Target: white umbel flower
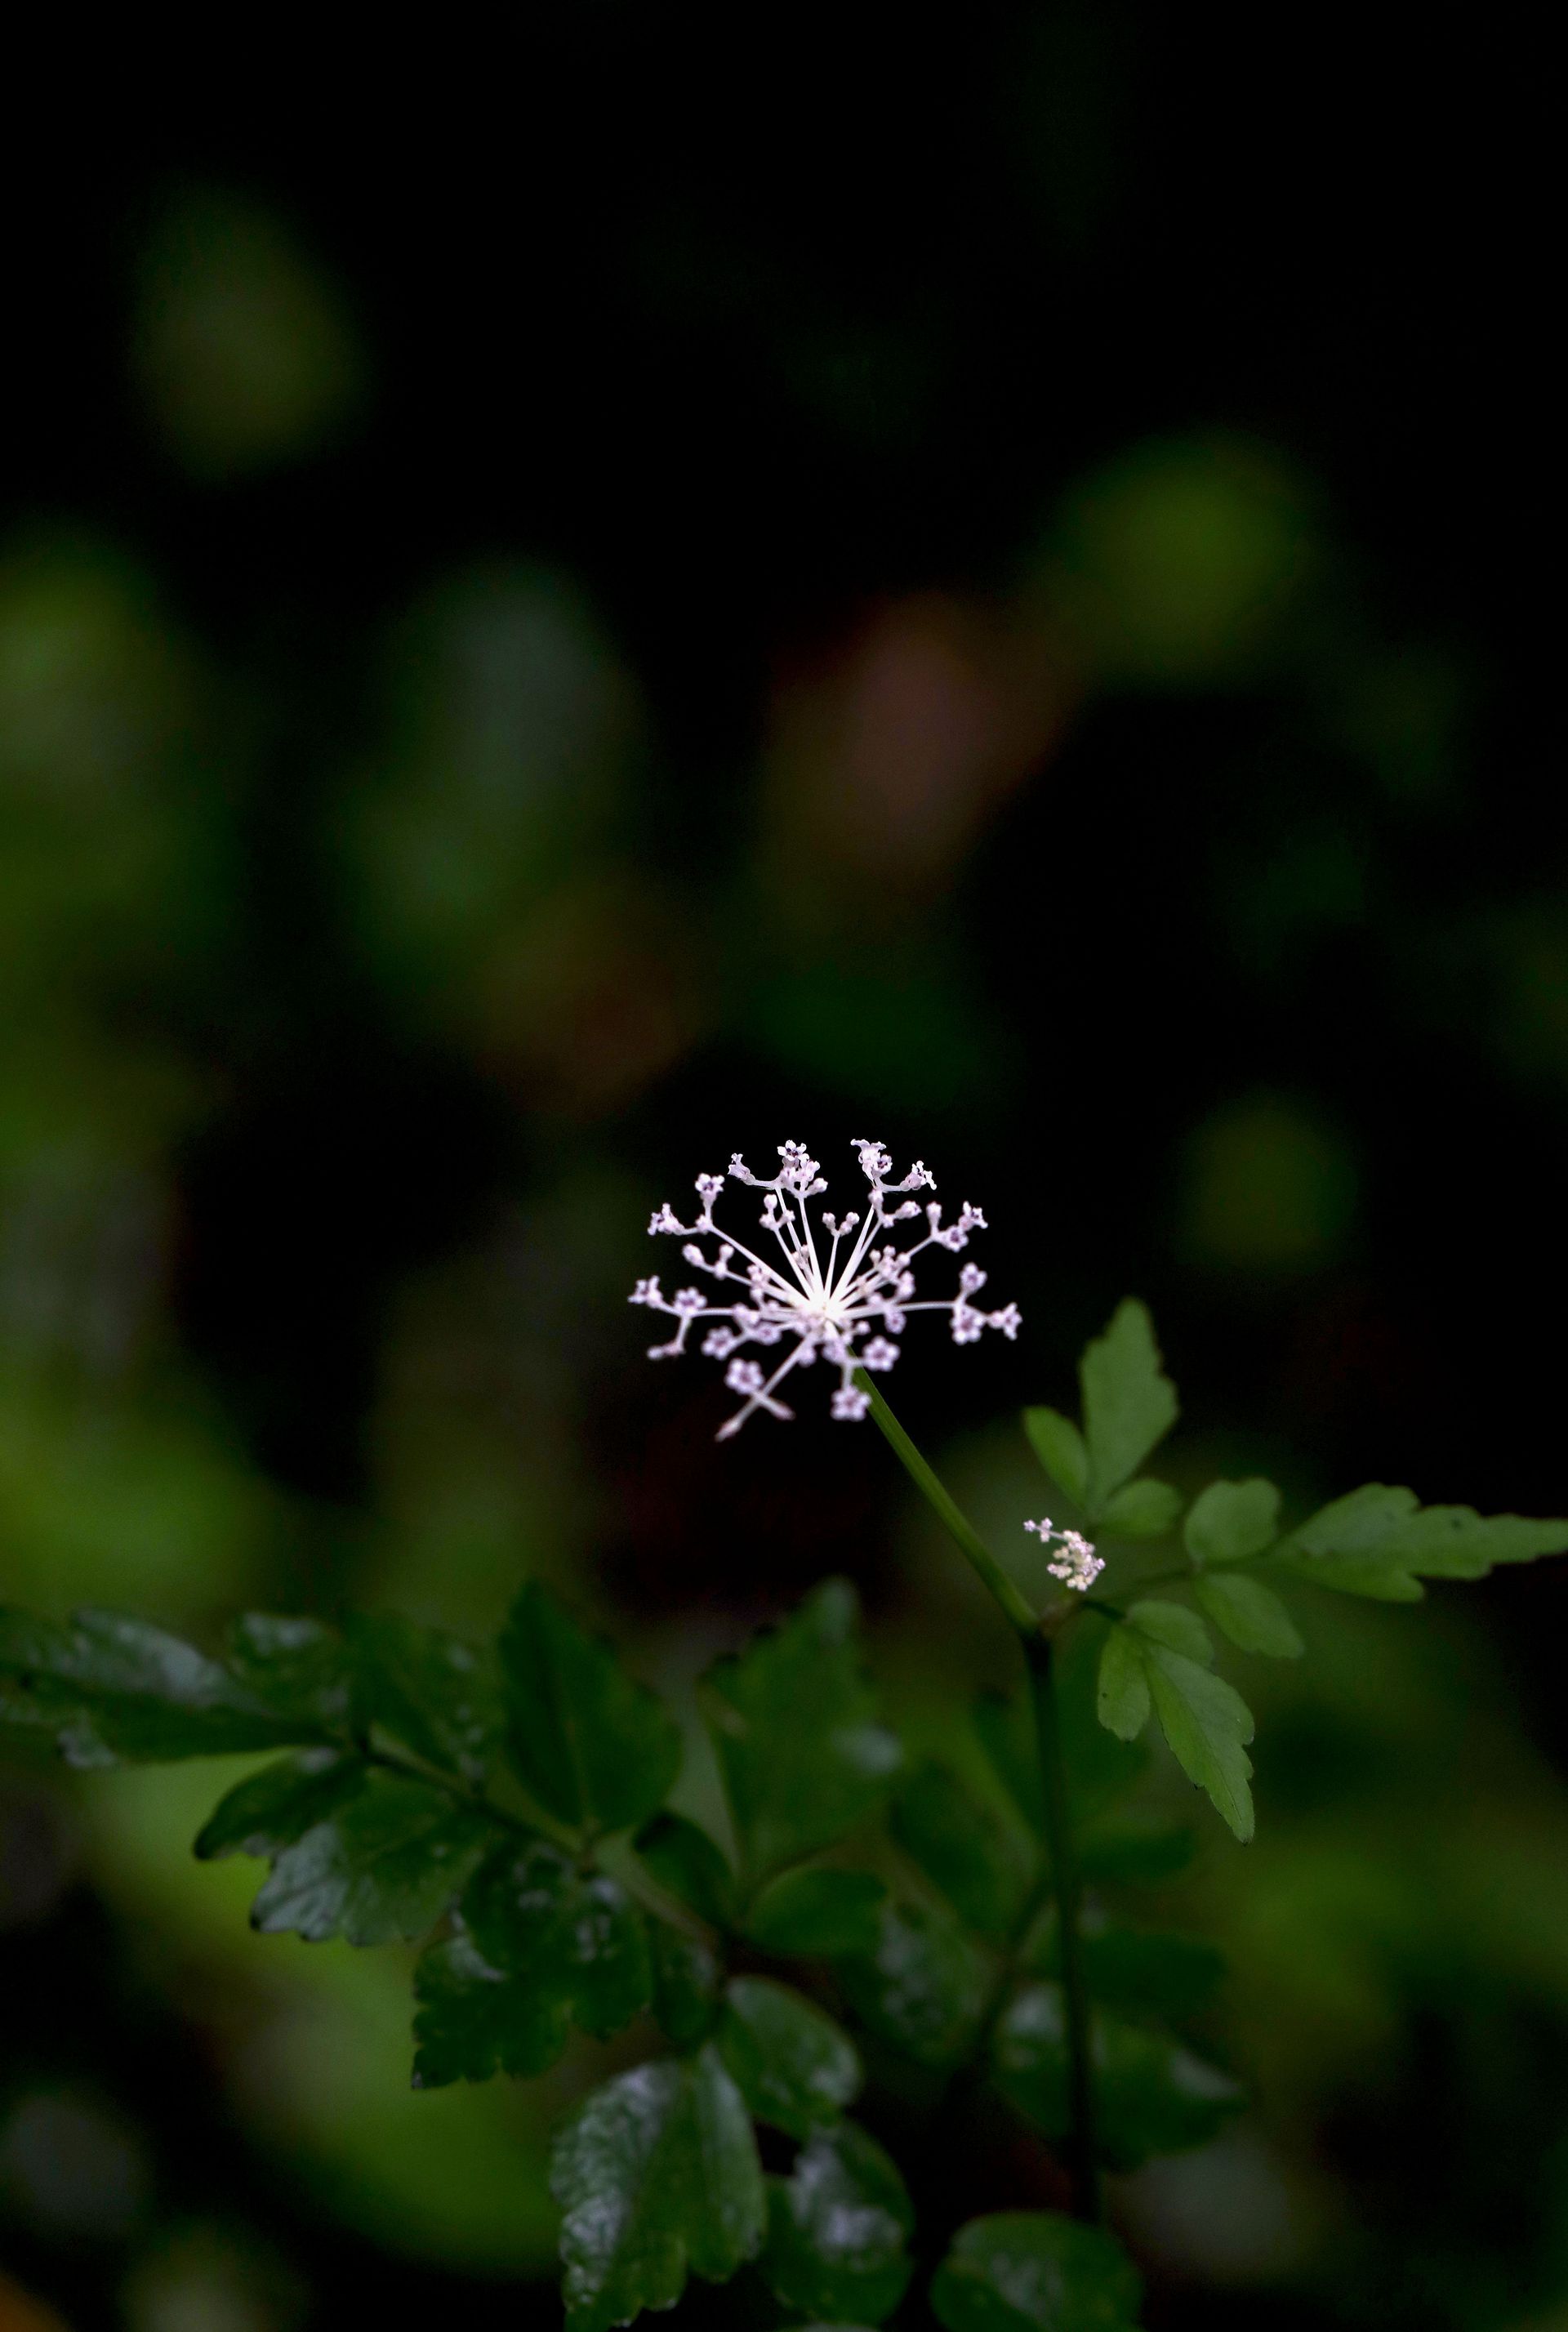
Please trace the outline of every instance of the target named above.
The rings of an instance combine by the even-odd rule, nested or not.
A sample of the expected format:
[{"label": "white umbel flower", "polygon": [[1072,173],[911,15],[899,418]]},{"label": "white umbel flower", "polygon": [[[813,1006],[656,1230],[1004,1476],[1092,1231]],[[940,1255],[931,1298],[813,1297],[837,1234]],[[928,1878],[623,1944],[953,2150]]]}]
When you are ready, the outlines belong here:
[{"label": "white umbel flower", "polygon": [[1024,1522],[1025,1530],[1037,1534],[1046,1547],[1053,1539],[1057,1542],[1056,1550],[1047,1559],[1047,1571],[1053,1576],[1076,1591],[1085,1592],[1104,1568],[1104,1559],[1098,1556],[1092,1542],[1076,1529],[1056,1529],[1049,1517]]},{"label": "white umbel flower", "polygon": [[[713,1222],[713,1208],[727,1177],[705,1173],[695,1180],[702,1209],[694,1224],[684,1225],[666,1203],[650,1219],[650,1233],[682,1237],[685,1262],[721,1285],[709,1292],[689,1285],[666,1297],[656,1276],[639,1280],[629,1300],[673,1316],[679,1324],[671,1341],[650,1348],[651,1359],[681,1353],[694,1321],[716,1322],[702,1342],[703,1353],[729,1363],[725,1381],[743,1400],[718,1438],[731,1436],[758,1408],[784,1419],[794,1414],[778,1394],[789,1373],[823,1357],[839,1372],[830,1410],[836,1419],[856,1421],[869,1410],[869,1397],[851,1381],[856,1368],[885,1371],[895,1363],[909,1314],[928,1310],[947,1313],[955,1343],[975,1343],[987,1326],[1015,1338],[1021,1320],[1016,1305],[987,1314],[972,1302],[987,1275],[965,1263],[953,1296],[916,1300],[913,1259],[933,1246],[958,1254],[985,1218],[967,1202],[944,1228],[941,1205],[904,1196],[936,1184],[923,1162],[894,1182],[891,1158],[879,1142],[857,1141],[854,1145],[869,1187],[865,1212],[820,1215],[820,1230],[813,1225],[810,1204],[827,1188],[817,1163],[798,1142],[779,1145],[780,1172],[770,1180],[753,1175],[738,1154],[731,1159],[728,1180],[764,1192],[760,1225],[779,1255],[770,1261]],[[789,1343],[789,1350],[770,1373],[755,1359],[732,1357],[751,1346],[772,1348]],[[924,1217],[925,1233],[903,1248],[891,1235],[894,1225]],[[739,1291],[729,1302],[714,1300],[727,1283]]]}]

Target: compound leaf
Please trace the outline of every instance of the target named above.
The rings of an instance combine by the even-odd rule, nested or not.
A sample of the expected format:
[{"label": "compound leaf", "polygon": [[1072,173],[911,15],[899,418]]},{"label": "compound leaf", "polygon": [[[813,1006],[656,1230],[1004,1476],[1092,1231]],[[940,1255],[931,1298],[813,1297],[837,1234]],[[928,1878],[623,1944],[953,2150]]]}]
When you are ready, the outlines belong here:
[{"label": "compound leaf", "polygon": [[459,2080],[483,2081],[498,2072],[522,2078],[544,2070],[560,2053],[567,2034],[558,1998],[490,1964],[470,1935],[461,1931],[427,1947],[416,1966],[414,1983],[416,2001],[414,2086],[420,2088],[445,2086]]},{"label": "compound leaf", "polygon": [[625,1673],[613,1649],[580,1630],[540,1584],[529,1582],[517,1599],[499,1642],[509,1754],[524,1786],[550,1812],[567,1823],[611,1831],[641,1823],[661,1804],[678,1772],[682,1746],[676,1723],[655,1695]]},{"label": "compound leaf", "polygon": [[1482,1515],[1468,1506],[1421,1507],[1410,1489],[1372,1483],[1334,1501],[1284,1538],[1269,1557],[1270,1564],[1321,1586],[1376,1600],[1407,1601],[1420,1600],[1422,1577],[1475,1581],[1496,1565],[1523,1562],[1568,1549],[1568,1521]]},{"label": "compound leaf", "polygon": [[1258,1477],[1237,1482],[1220,1480],[1209,1485],[1194,1500],[1182,1528],[1185,1547],[1195,1566],[1221,1565],[1246,1560],[1269,1547],[1277,1534],[1280,1495],[1275,1485]]},{"label": "compound leaf", "polygon": [[713,2044],[708,2042],[691,2058],[649,2062],[620,2075],[592,2093],[561,2132],[553,2149],[551,2185],[563,2213],[560,2241],[569,2324],[578,2332],[601,2332],[629,2322],[644,2308],[669,2308],[682,2297],[689,2270],[714,2282],[727,2279],[760,2248],[765,2213],[763,2184],[750,2114]]},{"label": "compound leaf", "polygon": [[1009,2212],[973,2220],[961,2230],[932,2283],[932,2308],[949,2332],[1135,2332],[1143,2289],[1139,2275],[1110,2233],[1053,2213]]},{"label": "compound leaf", "polygon": [[280,1852],[253,1908],[252,1924],[263,1933],[294,1931],[310,1942],[340,1934],[356,1945],[419,1938],[437,1922],[460,1891],[492,1834],[485,1816],[421,1782],[372,1773],[355,1796]]},{"label": "compound leaf", "polygon": [[861,2087],[861,2064],[852,2043],[833,2020],[792,1989],[765,1978],[744,1976],[732,1979],[726,1988],[717,2040],[726,2065],[755,2117],[800,2138],[808,2137],[817,2124],[835,2119]]},{"label": "compound leaf", "polygon": [[0,1610],[0,1686],[7,1721],[48,1731],[68,1763],[90,1768],[280,1747],[320,1739],[320,1725],[279,1716],[230,1671],[182,1640],[136,1618],[86,1609],[63,1624],[14,1610]]},{"label": "compound leaf", "polygon": [[253,1857],[274,1857],[342,1807],[363,1788],[368,1770],[357,1754],[314,1747],[278,1759],[240,1782],[224,1797],[196,1840],[194,1850],[198,1859],[218,1859],[236,1852]]},{"label": "compound leaf", "polygon": [[1173,1486],[1151,1477],[1143,1477],[1126,1483],[1111,1496],[1103,1508],[1100,1518],[1103,1528],[1114,1534],[1137,1539],[1161,1538],[1171,1530],[1181,1512],[1181,1496]]},{"label": "compound leaf", "polygon": [[789,2177],[769,2180],[769,2231],[760,2267],[775,2296],[785,2306],[829,2321],[878,2325],[899,2305],[912,2271],[905,2247],[914,2220],[904,2178],[884,2148],[854,2123],[842,2122],[815,2133],[801,2149]]},{"label": "compound leaf", "polygon": [[1168,1744],[1189,1779],[1205,1791],[1236,1837],[1245,1842],[1254,1834],[1254,1812],[1249,1785],[1252,1768],[1244,1745],[1253,1738],[1254,1725],[1250,1712],[1236,1689],[1203,1665],[1162,1644],[1143,1639],[1142,1655],[1156,1714]]},{"label": "compound leaf", "polygon": [[1305,1650],[1303,1640],[1285,1603],[1272,1590],[1249,1575],[1221,1572],[1200,1578],[1193,1588],[1198,1602],[1227,1639],[1241,1650],[1275,1658],[1297,1658]]},{"label": "compound leaf", "polygon": [[1089,1456],[1078,1427],[1068,1419],[1049,1407],[1032,1407],[1022,1413],[1026,1434],[1037,1458],[1049,1477],[1080,1507],[1086,1503],[1089,1479]]},{"label": "compound leaf", "polygon": [[1143,1304],[1130,1297],[1121,1304],[1103,1336],[1089,1343],[1080,1363],[1086,1448],[1090,1467],[1085,1505],[1090,1515],[1098,1515],[1113,1493],[1132,1476],[1175,1420],[1179,1410],[1175,1389],[1163,1373],[1149,1313]]},{"label": "compound leaf", "polygon": [[737,1658],[720,1663],[704,1681],[704,1706],[749,1870],[754,1879],[832,1843],[878,1806],[901,1760],[897,1739],[875,1721],[873,1694],[861,1671],[856,1634],[856,1600],[847,1583],[832,1580],[819,1588],[784,1623],[755,1639]]},{"label": "compound leaf", "polygon": [[350,1718],[350,1675],[348,1646],[339,1630],[313,1617],[247,1612],[233,1622],[228,1639],[228,1666],[238,1680],[278,1716],[302,1728],[328,1735],[347,1734]]},{"label": "compound leaf", "polygon": [[617,1880],[604,1873],[582,1870],[549,1845],[508,1842],[492,1849],[472,1877],[461,1900],[462,1920],[486,1962],[556,2007],[560,2032],[554,2055],[564,2043],[568,2016],[585,2031],[601,2038],[619,2030],[651,2002],[652,1975],[645,1926],[640,1912]]},{"label": "compound leaf", "polygon": [[378,1726],[429,1765],[475,1783],[483,1781],[502,1727],[499,1688],[491,1663],[472,1647],[452,1636],[390,1613],[356,1617],[349,1624],[355,1723],[360,1732]]}]

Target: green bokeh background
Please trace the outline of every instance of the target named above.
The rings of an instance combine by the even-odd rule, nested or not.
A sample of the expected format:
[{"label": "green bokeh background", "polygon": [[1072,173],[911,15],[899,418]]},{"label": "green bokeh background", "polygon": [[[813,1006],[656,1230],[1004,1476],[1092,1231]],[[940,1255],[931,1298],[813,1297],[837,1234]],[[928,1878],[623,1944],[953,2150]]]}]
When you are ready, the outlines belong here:
[{"label": "green bokeh background", "polygon": [[[52,1611],[110,1601],[207,1635],[236,1607],[387,1606],[477,1632],[535,1575],[620,1636],[684,1711],[703,1665],[830,1569],[858,1582],[886,1703],[913,1737],[953,1755],[956,1696],[1007,1672],[993,1620],[871,1438],[813,1416],[716,1448],[717,1371],[643,1360],[646,1215],[702,1170],[801,1137],[838,1176],[870,1133],[987,1209],[991,1290],[1026,1313],[1016,1348],[908,1344],[898,1405],[1004,1547],[1042,1494],[1011,1418],[1024,1400],[1066,1400],[1076,1351],[1130,1288],[1152,1303],[1187,1415],[1175,1477],[1270,1470],[1299,1503],[1378,1476],[1439,1500],[1563,1512],[1559,1314],[1568,1140],[1568,828],[1532,702],[1539,464],[1522,336],[1533,261],[1501,48],[1425,56],[1421,103],[1370,54],[1229,43],[1134,6],[987,9],[937,46],[843,33],[750,60],[615,5],[432,59],[396,107],[145,127],[14,226],[21,337],[0,537],[0,1597]],[[1211,1838],[1170,1907],[1234,1954],[1221,2029],[1259,2098],[1233,2137],[1123,2182],[1118,2207],[1152,2288],[1151,2324],[1547,2331],[1568,2323],[1568,1825],[1557,1645],[1568,1590],[1546,1567],[1401,1610],[1309,1610],[1310,1663],[1259,1677],[1259,1843]],[[552,2321],[547,2127],[617,2052],[584,2047],[538,2085],[413,2095],[405,1963],[249,1936],[244,1870],[195,1866],[186,1842],[226,1774],[196,1769],[68,1782],[14,1751],[0,1769],[0,2327],[248,2332],[521,2305]],[[774,2322],[747,2280],[686,2303],[693,2322]]]}]

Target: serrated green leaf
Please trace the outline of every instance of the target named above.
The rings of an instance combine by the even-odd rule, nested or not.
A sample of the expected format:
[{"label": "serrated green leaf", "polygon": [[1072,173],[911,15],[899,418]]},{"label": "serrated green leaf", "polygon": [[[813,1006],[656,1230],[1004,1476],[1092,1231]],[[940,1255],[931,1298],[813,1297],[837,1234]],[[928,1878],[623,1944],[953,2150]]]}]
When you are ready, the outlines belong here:
[{"label": "serrated green leaf", "polygon": [[682,2297],[689,2270],[714,2282],[727,2279],[760,2248],[765,2213],[763,2184],[750,2114],[712,2043],[688,2058],[642,2064],[594,2091],[562,2130],[552,2153],[551,2189],[564,2213],[560,2239],[568,2321],[573,2332],[603,2332],[629,2322],[644,2308],[669,2308]]},{"label": "serrated green leaf", "polygon": [[716,1957],[704,1943],[678,1930],[662,1919],[651,1918],[647,1924],[653,1977],[653,2012],[661,2028],[676,2046],[686,2050],[710,2036],[719,2012],[721,1972]]},{"label": "serrated green leaf", "polygon": [[884,1907],[877,1947],[872,1955],[849,1957],[838,1964],[837,1974],[846,1999],[868,2030],[918,2063],[943,2069],[961,2062],[973,2049],[989,2002],[992,1964],[951,1913],[936,1907],[887,1905]]},{"label": "serrated green leaf", "polygon": [[1119,1738],[1129,1742],[1143,1730],[1151,1714],[1152,1698],[1139,1640],[1130,1629],[1123,1624],[1107,1636],[1101,1653],[1097,1705],[1101,1725]]},{"label": "serrated green leaf", "polygon": [[499,1686],[492,1663],[469,1645],[450,1635],[392,1614],[359,1615],[349,1622],[349,1640],[353,1667],[353,1702],[356,1728],[363,1734],[373,1724],[428,1765],[473,1782],[483,1782],[503,1726]]},{"label": "serrated green leaf", "polygon": [[1176,1419],[1179,1409],[1174,1387],[1163,1373],[1149,1314],[1143,1304],[1129,1297],[1119,1306],[1104,1335],[1088,1345],[1079,1364],[1089,1473],[1086,1505],[1090,1515],[1097,1515],[1114,1491],[1131,1477]]},{"label": "serrated green leaf", "polygon": [[1103,1823],[1079,1836],[1078,1857],[1081,1877],[1092,1883],[1116,1884],[1158,1883],[1189,1867],[1197,1847],[1193,1830],[1157,1822],[1124,1821]]},{"label": "serrated green leaf", "polygon": [[636,1851],[659,1886],[722,1932],[733,1923],[737,1907],[734,1878],[727,1857],[707,1832],[684,1816],[668,1811],[658,1814],[639,1831],[634,1842]]},{"label": "serrated green leaf", "polygon": [[350,1677],[348,1647],[340,1630],[313,1617],[247,1612],[233,1622],[228,1641],[228,1667],[244,1686],[280,1716],[327,1736],[347,1734],[350,1714]]},{"label": "serrated green leaf", "polygon": [[1204,1621],[1188,1607],[1166,1600],[1150,1599],[1133,1603],[1125,1615],[1126,1627],[1141,1639],[1166,1648],[1200,1665],[1212,1666],[1215,1648]]},{"label": "serrated green leaf", "polygon": [[1079,1507],[1085,1505],[1088,1491],[1089,1460],[1084,1439],[1076,1423],[1049,1407],[1032,1407],[1022,1413],[1026,1434],[1037,1457],[1048,1476]]},{"label": "serrated green leaf", "polygon": [[745,1934],[761,1949],[784,1956],[831,1957],[875,1948],[884,1888],[873,1874],[819,1868],[807,1868],[786,1872],[765,1887],[752,1906],[745,1921]]},{"label": "serrated green leaf", "polygon": [[1181,1508],[1181,1495],[1172,1486],[1149,1477],[1125,1483],[1106,1503],[1099,1519],[1104,1529],[1111,1534],[1136,1539],[1152,1539],[1166,1535],[1174,1526]]},{"label": "serrated green leaf", "polygon": [[509,1842],[492,1849],[468,1883],[461,1900],[462,1919],[487,1963],[557,2003],[563,2045],[568,2017],[593,2036],[604,2038],[624,2027],[652,1998],[652,1976],[645,1927],[640,1912],[617,1880],[604,1873],[582,1870],[548,1845]]},{"label": "serrated green leaf", "polygon": [[704,1681],[703,1705],[752,1880],[834,1842],[878,1807],[900,1763],[896,1738],[875,1721],[874,1697],[859,1667],[854,1593],[845,1582],[830,1581],[814,1592],[785,1623],[756,1639],[738,1658],[720,1663]]},{"label": "serrated green leaf", "polygon": [[932,2308],[949,2332],[1135,2332],[1143,2289],[1139,2276],[1115,2240],[1107,2232],[1054,2214],[1009,2212],[974,2220],[961,2229],[932,2282]]},{"label": "serrated green leaf", "polygon": [[1410,1489],[1371,1483],[1334,1501],[1284,1538],[1269,1557],[1270,1564],[1322,1586],[1377,1600],[1409,1601],[1421,1599],[1420,1578],[1479,1579],[1496,1565],[1525,1562],[1568,1549],[1568,1521],[1532,1519],[1507,1515],[1487,1517],[1465,1506],[1421,1507]]},{"label": "serrated green leaf", "polygon": [[612,1831],[642,1823],[659,1807],[676,1776],[682,1754],[679,1728],[655,1695],[626,1675],[612,1648],[582,1631],[538,1582],[530,1582],[516,1600],[499,1643],[509,1754],[521,1780],[540,1804],[565,1823]]},{"label": "serrated green leaf", "polygon": [[488,1964],[471,1935],[461,1931],[427,1947],[416,1964],[414,1984],[416,1997],[414,2086],[420,2088],[487,2079],[499,2072],[522,2079],[542,2071],[559,2056],[567,2033],[558,1998],[537,1990],[528,1979],[508,1974]]},{"label": "serrated green leaf", "polygon": [[1243,1745],[1253,1738],[1253,1718],[1244,1701],[1229,1684],[1183,1654],[1144,1638],[1142,1652],[1154,1707],[1168,1743],[1187,1777],[1205,1791],[1237,1838],[1244,1842],[1253,1835],[1254,1815],[1249,1783],[1252,1768]]},{"label": "serrated green leaf", "polygon": [[68,1763],[100,1768],[125,1762],[155,1762],[308,1744],[319,1738],[320,1726],[280,1716],[225,1668],[185,1642],[139,1620],[96,1610],[82,1610],[62,1625],[19,1611],[0,1610],[0,1684],[5,1690],[8,1721],[49,1732]]},{"label": "serrated green leaf", "polygon": [[1286,1606],[1273,1591],[1250,1576],[1221,1572],[1200,1577],[1193,1588],[1198,1602],[1227,1639],[1241,1650],[1275,1658],[1297,1658],[1305,1649]]},{"label": "serrated green leaf", "polygon": [[[1181,2044],[1096,2008],[1092,2016],[1091,2059],[1095,2069],[1098,2145],[1104,2161],[1113,2169],[1130,2170],[1154,2155],[1181,2151],[1209,2141],[1245,2101],[1243,2090],[1230,2077]],[[1066,2136],[1070,2118],[1065,2007],[1058,1985],[1038,1983],[1019,1990],[999,2019],[992,2048],[998,2086],[1048,2139]]]},{"label": "serrated green leaf", "polygon": [[253,1907],[252,1923],[263,1933],[295,1932],[310,1942],[340,1934],[356,1945],[418,1939],[448,1910],[492,1836],[483,1814],[420,1782],[372,1773],[358,1795],[281,1852]]},{"label": "serrated green leaf", "polygon": [[892,1828],[898,1843],[966,1921],[993,1941],[1010,1937],[1034,1880],[1037,1858],[1026,1851],[1022,1840],[945,1768],[933,1763],[923,1765],[899,1791],[893,1809]]},{"label": "serrated green leaf", "polygon": [[859,2090],[863,2073],[854,2045],[835,2021],[793,1989],[760,1977],[736,1977],[726,1987],[717,2040],[725,2062],[754,2117],[803,2139],[819,2124],[835,2118]]},{"label": "serrated green leaf", "polygon": [[770,2288],[781,2304],[825,2318],[852,2318],[866,2326],[880,2324],[900,2302],[912,2271],[905,2247],[914,2219],[903,2177],[884,2150],[855,2123],[843,2122],[815,2133],[798,2154],[789,2178],[769,2180],[769,2232],[760,2267]]},{"label": "serrated green leaf", "polygon": [[1245,1560],[1269,1547],[1277,1534],[1280,1495],[1276,1486],[1259,1477],[1236,1482],[1220,1480],[1209,1485],[1193,1502],[1183,1526],[1184,1544],[1195,1566],[1223,1565]]},{"label": "serrated green leaf", "polygon": [[[1196,2014],[1209,2003],[1227,1971],[1223,1954],[1198,1937],[1103,1920],[1085,1923],[1081,1945],[1086,1978],[1093,1996],[1105,2007],[1136,2018],[1152,2016],[1181,2021]],[[1031,1935],[1027,1964],[1032,1973],[1058,1980],[1061,1974],[1060,1925],[1054,1914]]]},{"label": "serrated green leaf", "polygon": [[299,1752],[277,1760],[239,1783],[224,1797],[194,1842],[196,1858],[209,1860],[238,1852],[251,1857],[273,1857],[347,1803],[363,1787],[368,1769],[356,1754],[318,1747]]}]

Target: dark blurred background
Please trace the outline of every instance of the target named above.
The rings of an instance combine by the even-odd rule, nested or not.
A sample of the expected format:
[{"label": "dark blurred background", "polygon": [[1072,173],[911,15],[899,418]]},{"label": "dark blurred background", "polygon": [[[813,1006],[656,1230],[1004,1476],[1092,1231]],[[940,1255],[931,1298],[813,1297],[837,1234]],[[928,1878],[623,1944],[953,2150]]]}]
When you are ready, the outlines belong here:
[{"label": "dark blurred background", "polygon": [[[206,1635],[235,1607],[380,1604],[482,1631],[529,1572],[550,1577],[679,1697],[705,1660],[829,1569],[860,1583],[889,1706],[930,1741],[1005,1650],[872,1436],[804,1414],[716,1448],[718,1371],[645,1362],[646,1316],[626,1310],[649,1208],[730,1156],[803,1138],[847,1189],[851,1136],[875,1134],[988,1209],[990,1290],[1026,1312],[1019,1345],[909,1342],[895,1398],[978,1511],[1008,1533],[1041,1498],[1010,1419],[1022,1400],[1069,1400],[1076,1350],[1130,1289],[1150,1299],[1186,1410],[1175,1475],[1271,1469],[1299,1502],[1376,1477],[1485,1507],[1563,1511],[1559,1338],[1568,1110],[1568,819],[1537,675],[1548,647],[1543,187],[1522,19],[1191,16],[1144,5],[980,6],[923,38],[889,14],[734,30],[599,2],[568,18],[443,24],[417,53],[329,69],[319,32],[215,62],[201,106],[46,76],[8,215],[0,620],[0,1595],[50,1610],[118,1602]],[[1559,1697],[1565,1576],[1545,1566],[1403,1610],[1313,1610],[1306,1670],[1259,1677],[1260,1843],[1212,1837],[1171,1907],[1236,1954],[1221,2032],[1260,2094],[1236,2136],[1125,2182],[1118,2205],[1164,2327],[1378,2326],[1544,2332],[1568,2326],[1568,1725]],[[209,1768],[68,1781],[14,1753],[0,1779],[0,2328],[268,2332],[498,2307],[553,2322],[545,2134],[606,2051],[529,2088],[408,2092],[406,1960],[249,1936],[246,1869],[192,1866],[186,1841],[224,1778]],[[704,2327],[776,2321],[745,2282],[687,2304]],[[947,2143],[940,2123],[909,2139],[929,2178]]]}]

